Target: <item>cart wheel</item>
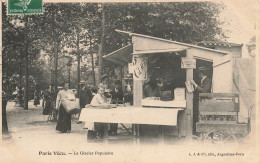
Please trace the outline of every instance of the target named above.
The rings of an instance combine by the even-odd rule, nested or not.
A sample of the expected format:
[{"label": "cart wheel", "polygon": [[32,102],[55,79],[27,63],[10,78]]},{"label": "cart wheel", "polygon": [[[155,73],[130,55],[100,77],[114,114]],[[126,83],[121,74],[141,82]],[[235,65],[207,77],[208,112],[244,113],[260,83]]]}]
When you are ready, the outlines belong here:
[{"label": "cart wheel", "polygon": [[233,144],[237,143],[237,140],[235,135],[233,134],[228,130],[214,130],[212,131],[207,133],[204,138],[203,142],[205,143],[220,144],[227,144],[231,143],[229,144],[235,143]]},{"label": "cart wheel", "polygon": [[190,144],[188,145],[193,144],[197,144],[201,142],[201,137],[199,137],[195,135],[190,135],[192,136],[187,136],[185,139],[185,144]]}]

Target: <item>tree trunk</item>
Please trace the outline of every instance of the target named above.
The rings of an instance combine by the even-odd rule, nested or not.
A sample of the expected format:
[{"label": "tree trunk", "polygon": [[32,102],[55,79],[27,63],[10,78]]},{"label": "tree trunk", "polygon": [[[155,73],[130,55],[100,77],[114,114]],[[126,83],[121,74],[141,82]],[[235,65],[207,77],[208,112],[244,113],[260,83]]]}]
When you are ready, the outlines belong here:
[{"label": "tree trunk", "polygon": [[[56,94],[58,93],[57,90],[58,92],[57,87],[58,87],[57,80],[57,75],[58,69],[57,71],[58,63],[58,44],[56,36],[56,31],[54,28],[53,38],[54,36],[54,94],[56,99]],[[53,20],[53,25],[55,28],[56,14],[57,13],[54,13]]]},{"label": "tree trunk", "polygon": [[58,63],[58,52],[57,47],[58,49],[57,41],[55,38],[54,45],[54,90],[55,96],[58,92],[57,93],[58,89],[57,91],[58,84],[57,81],[57,75],[58,69],[57,71]]},{"label": "tree trunk", "polygon": [[105,39],[105,28],[106,30],[105,26],[106,22],[105,15],[106,14],[105,11],[105,4],[102,4],[102,29],[101,42],[100,42],[98,54],[99,58],[99,68],[98,79],[98,83],[102,82],[101,81],[101,77],[103,73],[103,50]]},{"label": "tree trunk", "polygon": [[7,97],[5,93],[2,93],[2,132],[3,136],[5,134],[9,134],[7,120],[6,114],[6,110],[7,102],[8,102]]},{"label": "tree trunk", "polygon": [[[93,54],[91,51],[91,59],[92,69],[93,81],[94,87],[96,84],[95,74],[94,61]],[[90,37],[90,49],[91,47],[92,44],[91,43],[92,39]]]},{"label": "tree trunk", "polygon": [[29,89],[28,84],[28,75],[29,77],[28,68],[28,42],[27,41],[26,46],[25,50],[26,48],[25,57],[25,81],[24,96],[24,110],[28,110],[28,87]]},{"label": "tree trunk", "polygon": [[28,110],[28,75],[29,77],[28,70],[28,54],[29,56],[28,51],[29,42],[28,35],[28,25],[29,21],[28,18],[29,20],[28,16],[23,17],[25,18],[25,44],[26,42],[25,49],[25,81],[24,96],[24,110]]},{"label": "tree trunk", "polygon": [[71,85],[70,76],[70,68],[68,72],[68,77],[69,89],[71,89]]},{"label": "tree trunk", "polygon": [[80,60],[81,56],[80,58],[79,43],[79,30],[77,30],[77,35],[76,46],[77,50],[76,48],[77,52],[77,58],[78,62],[77,71],[78,74],[77,75],[78,80],[77,85],[77,90],[78,98],[80,98]]},{"label": "tree trunk", "polygon": [[54,77],[53,73],[53,69],[52,66],[50,70],[51,72],[50,71],[51,77],[51,90],[50,90],[52,95],[54,95],[54,79],[53,75]]},{"label": "tree trunk", "polygon": [[91,56],[92,68],[93,81],[94,87],[96,84],[95,74],[94,61],[93,54],[91,52]]},{"label": "tree trunk", "polygon": [[17,97],[17,101],[15,106],[19,107],[23,107],[23,104],[24,100],[23,102],[22,89],[22,58],[21,56],[23,52],[21,47],[19,59],[19,82],[18,91],[18,95],[15,97]]},{"label": "tree trunk", "polygon": [[[22,56],[21,56],[23,52],[21,51],[23,50],[20,50],[19,63],[19,84],[20,88],[22,85]],[[21,49],[22,49],[22,48],[21,47]]]}]

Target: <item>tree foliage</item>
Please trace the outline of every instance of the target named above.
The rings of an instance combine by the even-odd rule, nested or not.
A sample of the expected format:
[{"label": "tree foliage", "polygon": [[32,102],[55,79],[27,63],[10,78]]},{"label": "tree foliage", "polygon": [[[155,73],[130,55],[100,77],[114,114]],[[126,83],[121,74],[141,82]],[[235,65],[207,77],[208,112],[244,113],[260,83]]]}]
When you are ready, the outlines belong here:
[{"label": "tree foliage", "polygon": [[[80,54],[81,59],[87,58],[92,55],[98,53],[99,47],[102,39],[102,13],[105,12],[105,32],[103,36],[104,40],[102,54],[107,54],[122,47],[124,43],[124,37],[114,31],[117,29],[122,29],[126,23],[131,23],[133,32],[187,43],[196,44],[196,42],[213,40],[217,38],[225,38],[221,29],[221,23],[217,17],[223,8],[220,4],[209,2],[167,2],[163,3],[103,3],[104,7],[98,3],[44,3],[44,15],[28,15],[29,21],[27,29],[28,33],[27,37],[29,42],[28,52],[29,56],[29,73],[39,84],[45,87],[51,83],[52,75],[51,70],[55,69],[54,61],[54,57],[57,52],[59,58],[69,56],[73,58],[72,78],[72,83],[75,84],[75,75],[77,71],[74,67],[77,62],[76,54]],[[24,16],[6,16],[5,11],[6,6],[3,5],[3,12],[2,16],[3,24],[3,72],[7,74],[7,79],[19,73],[17,65],[21,64],[23,69],[24,63],[25,38],[24,31],[24,26],[20,26],[24,20]],[[64,66],[69,61],[63,58],[58,60],[58,84],[66,80],[68,72]],[[113,69],[117,65],[104,61],[104,70]],[[91,69],[87,69],[83,62],[80,67],[85,72],[91,74]],[[89,80],[89,75],[82,75],[82,80]],[[42,59],[45,55],[49,59]],[[22,68],[22,75],[24,73]]]},{"label": "tree foliage", "polygon": [[[224,39],[225,37],[221,29],[222,22],[217,18],[224,6],[220,4],[209,2],[175,2],[177,3],[168,2],[166,3],[108,3],[105,8],[106,12],[106,29],[105,42],[103,51],[106,54],[122,47],[125,38],[115,32],[115,29],[119,29],[124,30],[123,25],[130,22],[132,26],[132,32],[153,36],[186,43],[195,44],[201,41],[206,41],[218,39]],[[104,69],[108,68],[113,69],[114,67],[109,62],[105,62]]]}]

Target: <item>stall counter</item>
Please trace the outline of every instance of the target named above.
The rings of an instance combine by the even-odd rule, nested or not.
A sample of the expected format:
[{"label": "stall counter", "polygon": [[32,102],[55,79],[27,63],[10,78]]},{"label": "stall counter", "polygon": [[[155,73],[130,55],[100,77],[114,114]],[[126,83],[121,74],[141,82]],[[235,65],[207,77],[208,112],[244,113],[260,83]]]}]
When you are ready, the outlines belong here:
[{"label": "stall counter", "polygon": [[137,107],[129,106],[123,107],[124,106],[120,107],[108,109],[90,108],[83,108],[80,116],[79,121],[88,122],[114,123],[119,123],[140,124],[144,124],[161,125],[165,125],[176,126],[177,124],[177,119],[178,111],[183,110],[183,108],[151,108]]}]

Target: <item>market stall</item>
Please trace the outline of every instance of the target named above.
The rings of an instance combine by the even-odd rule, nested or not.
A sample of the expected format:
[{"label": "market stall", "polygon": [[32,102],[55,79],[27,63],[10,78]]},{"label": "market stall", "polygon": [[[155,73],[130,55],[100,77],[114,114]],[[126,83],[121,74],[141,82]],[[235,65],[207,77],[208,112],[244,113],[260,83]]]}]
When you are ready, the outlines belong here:
[{"label": "market stall", "polygon": [[[133,110],[142,110],[142,114],[133,114],[131,108],[126,109],[123,115],[119,115],[111,110],[109,111],[103,111],[115,116],[124,116],[124,118],[111,118],[111,116],[105,116],[101,119],[94,116],[93,122],[128,123],[137,124],[148,124],[174,126],[174,128],[169,128],[165,131],[167,134],[167,130],[180,136],[187,136],[192,135],[193,125],[193,93],[189,92],[186,88],[185,82],[192,80],[197,78],[193,74],[196,67],[203,65],[210,67],[212,71],[209,75],[212,79],[212,92],[219,92],[232,93],[232,69],[231,56],[226,52],[219,51],[189,44],[163,39],[124,31],[116,30],[118,32],[124,35],[130,36],[132,40],[132,44],[123,47],[116,51],[104,56],[105,59],[125,67],[125,74],[132,74],[133,78]],[[177,120],[175,124],[164,124],[161,122],[165,120]],[[150,89],[147,83],[154,83],[156,81],[155,85],[159,88]],[[99,109],[89,110],[86,109],[86,112],[102,112]],[[125,120],[131,118],[130,122],[125,122]],[[142,123],[135,118],[142,120]],[[154,113],[154,109],[156,109],[157,113]],[[163,88],[159,86],[163,84]],[[160,95],[156,95],[159,91]],[[116,108],[119,109],[125,110],[122,108]],[[220,77],[224,75],[226,77]],[[172,112],[167,111],[172,110]]]},{"label": "market stall", "polygon": [[[104,56],[104,58],[112,62],[117,63],[126,62],[127,57],[129,62],[124,64],[124,66],[128,67],[128,71],[133,74],[133,99],[135,107],[156,107],[176,109],[177,108],[181,108],[184,110],[179,112],[179,115],[172,115],[174,116],[178,116],[179,120],[177,129],[178,136],[186,136],[192,134],[193,108],[193,93],[189,93],[185,87],[185,82],[197,78],[193,74],[194,69],[201,65],[211,66],[212,70],[210,76],[213,82],[212,87],[212,92],[219,92],[232,93],[232,69],[231,56],[226,52],[219,51],[202,47],[179,42],[143,35],[119,30],[115,30],[124,35],[131,37],[133,43],[116,51]],[[152,77],[150,76],[156,76],[156,78],[163,78],[165,85],[169,85],[165,92],[170,91],[173,93],[172,99],[166,100],[146,97],[145,92],[145,88],[146,80]],[[223,69],[225,69],[225,78],[219,77],[223,75]]]}]

